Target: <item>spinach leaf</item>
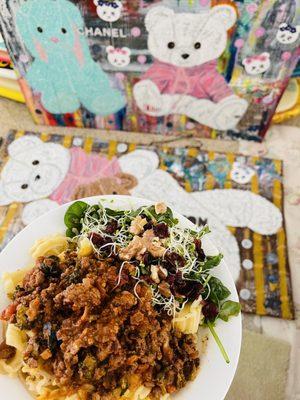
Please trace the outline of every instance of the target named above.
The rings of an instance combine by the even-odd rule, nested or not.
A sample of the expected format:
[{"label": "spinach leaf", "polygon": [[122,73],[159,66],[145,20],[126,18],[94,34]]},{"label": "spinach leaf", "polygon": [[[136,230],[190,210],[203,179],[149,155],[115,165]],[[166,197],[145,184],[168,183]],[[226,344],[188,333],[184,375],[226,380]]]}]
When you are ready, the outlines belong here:
[{"label": "spinach leaf", "polygon": [[178,219],[174,218],[172,210],[168,207],[167,208],[166,212],[162,214],[157,214],[155,211],[155,207],[154,205],[147,208],[145,214],[149,213],[158,223],[164,222],[165,223],[169,226],[173,226],[177,224],[178,223]]},{"label": "spinach leaf", "polygon": [[223,257],[223,255],[221,254],[219,254],[215,256],[206,256],[203,267],[203,271],[211,269],[219,265]]},{"label": "spinach leaf", "polygon": [[227,322],[230,316],[236,316],[240,313],[241,309],[241,307],[240,303],[229,300],[227,301],[225,301],[221,306],[218,317],[219,318]]},{"label": "spinach leaf", "polygon": [[111,217],[120,217],[124,216],[125,212],[126,211],[120,210],[114,210],[109,208],[105,208],[106,214]]},{"label": "spinach leaf", "polygon": [[73,237],[76,235],[74,231],[74,227],[76,231],[80,232],[82,226],[81,221],[88,207],[89,207],[87,203],[81,201],[77,201],[70,206],[66,212],[64,218],[64,222],[67,228],[66,235],[69,237]]},{"label": "spinach leaf", "polygon": [[227,289],[219,279],[215,277],[211,277],[209,281],[210,291],[209,299],[216,304],[218,304],[222,301],[226,299],[230,294],[231,293],[228,288]]}]

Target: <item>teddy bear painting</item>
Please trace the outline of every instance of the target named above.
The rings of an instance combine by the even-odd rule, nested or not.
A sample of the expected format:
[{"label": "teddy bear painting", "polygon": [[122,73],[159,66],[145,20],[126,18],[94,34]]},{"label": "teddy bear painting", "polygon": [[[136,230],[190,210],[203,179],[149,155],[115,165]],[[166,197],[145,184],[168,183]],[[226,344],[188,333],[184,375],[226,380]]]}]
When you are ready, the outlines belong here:
[{"label": "teddy bear painting", "polygon": [[[268,159],[254,160],[239,155],[232,161],[227,158],[227,154],[215,154],[213,158],[201,151],[191,157],[187,149],[180,148],[163,151],[158,149],[112,142],[107,143],[95,138],[92,143],[88,143],[93,152],[87,152],[83,149],[85,141],[79,136],[65,142],[64,137],[56,135],[49,135],[46,141],[41,140],[38,134],[27,133],[20,137],[11,132],[1,151],[7,156],[0,175],[0,215],[5,216],[10,209],[15,210],[13,219],[6,228],[5,235],[1,246],[5,245],[21,228],[42,214],[62,204],[75,199],[102,194],[127,194],[147,198],[153,201],[164,201],[197,224],[209,224],[213,241],[224,255],[233,277],[239,289],[240,296],[245,302],[248,311],[255,312],[254,291],[254,272],[257,265],[255,259],[258,250],[256,236],[262,249],[268,248],[261,261],[268,276],[263,291],[269,292],[268,279],[278,279],[277,251],[278,237],[282,231],[283,217],[280,209],[272,203],[273,185],[275,181],[280,182],[281,175],[275,176],[270,185],[266,184],[263,174],[273,175],[274,160]],[[250,192],[253,178],[260,189],[255,193]],[[271,310],[272,314],[278,316],[281,310],[277,308]],[[62,143],[70,145],[67,149]]]},{"label": "teddy bear painting", "polygon": [[83,149],[76,147],[69,149],[55,143],[45,143],[37,137],[28,135],[13,141],[8,147],[9,159],[2,170],[0,184],[0,206],[6,205],[16,202],[25,203],[22,213],[22,221],[26,225],[42,214],[62,204],[78,198],[100,194],[129,194],[129,190],[137,184],[135,177],[122,172],[117,159],[108,160],[106,156],[100,157],[95,153],[87,154]]},{"label": "teddy bear painting", "polygon": [[[119,163],[123,172],[134,176],[139,183],[129,191],[132,195],[149,199],[153,201],[164,201],[180,213],[188,217],[192,216],[195,220],[207,222],[211,229],[210,237],[224,255],[234,280],[237,281],[240,275],[241,265],[240,252],[236,238],[227,227],[246,227],[262,235],[271,235],[277,233],[282,225],[282,215],[280,210],[264,197],[245,190],[233,189],[220,189],[197,191],[190,193],[180,186],[178,182],[170,173],[159,168],[159,158],[155,152],[139,149],[119,157]],[[236,164],[232,167],[233,175],[241,184],[250,183],[254,171],[245,171],[245,167]]]},{"label": "teddy bear painting", "polygon": [[217,70],[217,60],[225,50],[227,42],[227,32],[235,23],[237,17],[235,9],[228,5],[219,5],[201,13],[175,13],[173,9],[160,5],[151,7],[145,18],[145,25],[148,32],[148,48],[154,59],[153,65],[146,72],[134,87],[134,96],[137,104],[141,111],[151,116],[162,116],[172,114],[179,114],[184,115],[202,124],[215,129],[224,130],[235,128],[247,109],[247,101],[235,95],[233,91],[223,77]]}]

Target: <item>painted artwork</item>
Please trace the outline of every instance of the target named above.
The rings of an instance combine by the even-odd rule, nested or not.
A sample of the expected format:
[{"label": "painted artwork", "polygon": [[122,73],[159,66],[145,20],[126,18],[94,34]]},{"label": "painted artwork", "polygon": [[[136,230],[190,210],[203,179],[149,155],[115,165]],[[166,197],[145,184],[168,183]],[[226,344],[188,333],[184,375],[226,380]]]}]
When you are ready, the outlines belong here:
[{"label": "painted artwork", "polygon": [[39,124],[94,128],[168,134],[187,133],[202,137],[242,138],[260,141],[268,127],[282,93],[299,59],[300,30],[299,0],[242,1],[188,0],[149,0],[145,1],[107,0],[0,0],[0,23],[5,41],[15,66],[19,73],[21,86],[34,119]]},{"label": "painted artwork", "polygon": [[201,151],[195,148],[160,148],[116,142],[104,142],[98,139],[33,133],[12,131],[2,143],[0,150],[2,165],[0,177],[0,247],[5,246],[19,230],[45,212],[72,200],[88,196],[103,194],[128,194],[157,201],[164,201],[198,225],[210,224],[211,238],[223,254],[236,284],[244,312],[293,319],[293,309],[283,209],[282,162],[277,160],[241,156],[230,153],[217,153]]}]

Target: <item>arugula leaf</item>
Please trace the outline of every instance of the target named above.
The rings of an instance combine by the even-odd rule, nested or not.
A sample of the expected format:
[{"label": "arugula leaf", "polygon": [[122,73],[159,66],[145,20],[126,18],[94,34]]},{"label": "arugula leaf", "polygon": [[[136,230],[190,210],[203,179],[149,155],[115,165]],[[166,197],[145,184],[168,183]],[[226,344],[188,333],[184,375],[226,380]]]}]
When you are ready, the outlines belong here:
[{"label": "arugula leaf", "polygon": [[211,269],[219,265],[222,259],[223,259],[223,255],[221,254],[219,254],[215,256],[206,256],[206,258],[204,262],[203,271]]},{"label": "arugula leaf", "polygon": [[219,318],[227,322],[228,321],[230,316],[236,316],[240,313],[241,309],[241,307],[240,303],[229,300],[227,301],[225,301],[221,306],[218,317]]},{"label": "arugula leaf", "polygon": [[73,237],[77,234],[73,231],[74,227],[78,232],[80,232],[82,224],[81,225],[81,220],[85,213],[88,207],[89,207],[87,203],[80,201],[76,201],[78,202],[73,203],[67,210],[64,217],[64,222],[67,228],[66,235],[69,237]]},{"label": "arugula leaf", "polygon": [[219,279],[215,277],[211,277],[209,281],[210,292],[209,299],[216,304],[220,304],[220,301],[225,300],[230,294],[231,293],[228,288],[224,286],[222,282]]}]

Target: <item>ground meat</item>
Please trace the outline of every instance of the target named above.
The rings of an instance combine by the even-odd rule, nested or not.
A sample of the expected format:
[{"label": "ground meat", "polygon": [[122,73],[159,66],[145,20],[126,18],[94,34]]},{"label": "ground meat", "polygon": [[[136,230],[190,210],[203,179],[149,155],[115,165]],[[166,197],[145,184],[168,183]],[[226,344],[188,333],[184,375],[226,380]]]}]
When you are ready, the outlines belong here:
[{"label": "ground meat", "polygon": [[4,342],[3,341],[0,345],[0,359],[4,359],[7,360],[13,357],[16,353],[16,348],[8,345]]},{"label": "ground meat", "polygon": [[85,307],[92,307],[99,306],[101,302],[101,296],[100,292],[97,288],[93,286],[93,282],[88,278],[84,278],[82,282],[77,284],[72,284],[68,287],[62,292],[55,297],[54,302],[60,305],[69,306],[75,311],[79,311]]},{"label": "ground meat", "polygon": [[[63,262],[56,258],[46,257],[39,258],[33,270],[29,272],[14,294],[14,302],[1,315],[2,319],[15,320],[21,329],[30,329],[32,333],[24,354],[24,360],[30,367],[36,367],[41,359],[46,370],[54,375],[59,386],[66,386],[73,390],[88,383],[95,389],[90,395],[91,400],[112,400],[121,383],[126,388],[135,376],[137,384],[143,384],[151,389],[150,399],[158,399],[167,392],[172,393],[186,384],[187,381],[193,378],[199,365],[199,357],[196,347],[196,339],[191,335],[185,335],[173,329],[171,317],[155,309],[152,303],[152,292],[145,282],[138,284],[134,276],[135,266],[129,263],[124,263],[115,257],[100,260],[96,254],[78,259],[76,252],[67,252]],[[153,241],[154,235],[152,230],[145,238],[150,244],[149,251],[153,256],[152,247],[160,247],[160,242]],[[6,345],[0,345],[0,358],[11,357],[14,351]],[[165,293],[170,291],[169,284],[163,281],[159,289]]]}]

